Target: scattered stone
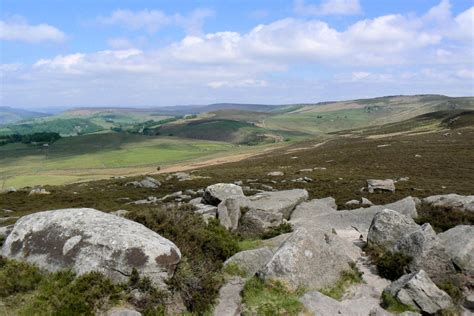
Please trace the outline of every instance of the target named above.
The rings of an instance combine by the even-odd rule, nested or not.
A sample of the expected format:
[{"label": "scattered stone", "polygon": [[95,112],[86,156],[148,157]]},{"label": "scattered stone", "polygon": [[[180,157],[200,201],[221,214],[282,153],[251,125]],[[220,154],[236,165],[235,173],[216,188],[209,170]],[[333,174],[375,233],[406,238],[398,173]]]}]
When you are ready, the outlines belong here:
[{"label": "scattered stone", "polygon": [[380,180],[374,179],[369,179],[368,181],[367,179],[367,184],[368,192],[370,193],[374,193],[376,189],[377,190],[394,192],[395,190],[395,185],[393,180],[391,179]]},{"label": "scattered stone", "polygon": [[291,213],[296,206],[302,202],[308,199],[308,192],[303,189],[294,189],[290,190],[271,192],[262,192],[250,197],[249,198],[251,202],[250,207],[255,209],[264,211],[281,213],[284,218],[288,219]]},{"label": "scattered stone", "polygon": [[214,308],[213,315],[218,316],[224,315],[235,316],[241,315],[241,303],[242,299],[240,294],[243,289],[245,284],[245,280],[239,277],[234,277],[221,287],[217,301],[217,306]]},{"label": "scattered stone", "polygon": [[392,296],[402,303],[422,312],[433,314],[440,310],[450,307],[453,303],[449,295],[438,288],[428,276],[425,271],[421,270],[420,271],[405,275],[388,286],[384,291]]},{"label": "scattered stone", "polygon": [[192,205],[202,204],[202,197],[198,197],[198,198],[191,199],[188,203]]},{"label": "scattered stone", "polygon": [[167,176],[166,180],[170,180],[174,178],[175,178],[179,181],[188,181],[193,179],[193,175],[192,177],[189,173],[182,172],[178,172]]},{"label": "scattered stone", "polygon": [[333,235],[309,233],[305,228],[299,228],[289,236],[275,253],[270,261],[257,274],[265,280],[279,280],[284,282],[291,288],[295,289],[300,286],[306,286],[310,289],[318,289],[332,284],[338,280],[342,272],[349,269],[350,258],[338,247],[334,245],[338,242],[334,242],[337,236]]},{"label": "scattered stone", "polygon": [[10,214],[15,212],[12,210],[7,209],[3,209],[2,211],[7,214]]},{"label": "scattered stone", "polygon": [[182,198],[183,194],[183,192],[182,191],[178,191],[176,192],[175,192],[168,194],[161,198],[162,201],[167,201],[178,198]]},{"label": "scattered stone", "polygon": [[266,175],[269,176],[275,177],[284,176],[284,173],[280,171],[272,171],[274,172],[270,172]]},{"label": "scattered stone", "polygon": [[408,177],[399,177],[401,178],[397,178],[395,182],[404,182],[409,181],[410,178]]},{"label": "scattered stone", "polygon": [[361,206],[366,207],[372,206],[374,205],[371,201],[364,197],[362,197],[361,200]]},{"label": "scattered stone", "polygon": [[11,188],[7,188],[0,191],[0,193],[12,193],[17,192],[17,189],[13,187],[9,187]]},{"label": "scattered stone", "polygon": [[327,168],[325,167],[317,167],[313,168],[313,170],[327,170]]},{"label": "scattered stone", "polygon": [[390,147],[392,145],[390,144],[380,144],[382,145],[377,145],[377,149],[378,148]]},{"label": "scattered stone", "polygon": [[422,200],[422,203],[435,207],[440,207],[448,209],[457,209],[470,212],[474,212],[474,195],[463,196],[456,194],[448,194],[444,195],[438,195],[427,197]]},{"label": "scattered stone", "polygon": [[205,189],[203,197],[203,201],[208,204],[217,206],[220,202],[231,196],[245,196],[241,187],[234,184],[218,183],[209,186]]},{"label": "scattered stone", "polygon": [[418,154],[414,154],[416,155],[413,157],[417,158],[421,158],[422,156]]},{"label": "scattered stone", "polygon": [[240,186],[244,185],[243,184],[243,181],[239,180],[237,181],[235,181],[234,184]]},{"label": "scattered stone", "polygon": [[272,191],[273,189],[273,187],[269,185],[263,184],[261,186],[262,189],[268,191]]},{"label": "scattered stone", "polygon": [[154,284],[158,286],[164,285],[164,280],[172,276],[176,266],[181,258],[180,250],[170,241],[138,223],[93,209],[83,208],[76,209],[64,209],[34,213],[23,217],[19,219],[5,241],[2,250],[2,255],[9,258],[36,264],[40,268],[50,271],[57,271],[63,269],[71,269],[79,275],[92,271],[99,271],[117,282],[126,282],[133,268],[137,269],[140,275],[149,277]]},{"label": "scattered stone", "polygon": [[254,249],[238,252],[224,262],[224,266],[231,264],[235,264],[237,265],[246,272],[247,276],[252,276],[258,271],[264,267],[270,260],[273,256],[273,252],[267,247],[262,248]]},{"label": "scattered stone", "polygon": [[309,168],[305,169],[300,169],[299,172],[311,172],[314,170],[312,168]]},{"label": "scattered stone", "polygon": [[140,181],[134,181],[126,183],[125,186],[133,186],[137,188],[157,188],[161,186],[161,182],[151,177],[146,177],[146,178]]},{"label": "scattered stone", "polygon": [[36,189],[32,189],[29,193],[29,195],[48,195],[52,193],[48,191],[43,188],[34,188]]},{"label": "scattered stone", "polygon": [[345,205],[350,206],[359,205],[360,203],[359,201],[354,199],[355,200],[350,200],[345,203]]},{"label": "scattered stone", "polygon": [[441,242],[444,246],[447,253],[458,268],[469,275],[474,276],[474,226],[470,225],[459,225],[444,232],[437,235]]},{"label": "scattered stone", "polygon": [[197,194],[194,190],[190,189],[186,189],[185,191],[184,189],[184,194],[187,195],[193,196]]},{"label": "scattered stone", "polygon": [[109,213],[120,217],[126,217],[126,215],[130,213],[128,210],[118,210],[116,211],[111,212]]}]

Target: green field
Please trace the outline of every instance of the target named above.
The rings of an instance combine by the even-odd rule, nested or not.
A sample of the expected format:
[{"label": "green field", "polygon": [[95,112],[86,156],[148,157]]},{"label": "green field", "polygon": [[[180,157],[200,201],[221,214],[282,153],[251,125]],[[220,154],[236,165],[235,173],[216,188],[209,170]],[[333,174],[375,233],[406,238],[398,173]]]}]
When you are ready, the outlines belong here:
[{"label": "green field", "polygon": [[220,142],[178,139],[173,137],[161,138],[119,133],[105,133],[63,138],[46,148],[24,144],[10,144],[0,147],[0,171],[3,188],[13,186],[18,187],[41,184],[62,184],[87,179],[95,179],[115,175],[130,174],[155,171],[157,166],[163,166],[194,159],[211,156],[222,153],[240,150],[236,145]]}]

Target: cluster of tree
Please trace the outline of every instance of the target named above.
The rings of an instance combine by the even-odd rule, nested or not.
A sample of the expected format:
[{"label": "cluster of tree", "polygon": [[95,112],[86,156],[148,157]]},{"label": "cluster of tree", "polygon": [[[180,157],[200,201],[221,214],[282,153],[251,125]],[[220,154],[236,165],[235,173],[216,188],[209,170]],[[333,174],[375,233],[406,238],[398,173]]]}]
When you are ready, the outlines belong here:
[{"label": "cluster of tree", "polygon": [[60,134],[55,132],[41,132],[37,133],[21,135],[20,134],[4,135],[0,136],[0,146],[10,143],[19,143],[19,142],[27,144],[34,143],[52,143],[61,138]]},{"label": "cluster of tree", "polygon": [[178,120],[182,118],[181,116],[176,116],[157,121],[153,120],[146,121],[136,124],[126,129],[122,127],[112,127],[111,130],[118,132],[122,132],[124,131],[133,134],[138,134],[154,136],[159,134],[159,130],[162,125]]}]

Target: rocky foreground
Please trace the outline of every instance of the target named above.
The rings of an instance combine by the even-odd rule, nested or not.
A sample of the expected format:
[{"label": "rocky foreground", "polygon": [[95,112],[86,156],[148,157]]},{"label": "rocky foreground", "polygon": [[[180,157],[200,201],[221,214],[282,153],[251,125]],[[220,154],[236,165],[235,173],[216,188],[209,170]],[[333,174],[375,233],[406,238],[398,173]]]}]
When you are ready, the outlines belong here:
[{"label": "rocky foreground", "polygon": [[[287,225],[291,231],[263,241],[253,249],[238,252],[225,261],[224,268],[238,269],[240,273],[229,277],[220,290],[219,297],[214,306],[214,315],[260,314],[261,310],[253,310],[241,299],[245,284],[255,277],[266,283],[279,282],[291,292],[302,290],[298,299],[304,308],[301,314],[327,315],[390,315],[396,312],[392,305],[402,306],[406,311],[402,315],[449,313],[469,315],[473,310],[474,266],[474,226],[461,224],[438,235],[428,222],[420,226],[414,220],[418,217],[417,206],[441,207],[464,212],[474,212],[474,196],[463,196],[452,194],[427,197],[422,200],[410,197],[385,205],[374,205],[367,199],[347,201],[347,206],[356,209],[338,210],[334,198],[308,200],[308,192],[303,189],[279,191],[263,191],[247,197],[240,183],[234,184],[218,183],[204,189],[173,193],[160,199],[154,198],[130,202],[136,204],[156,204],[164,201],[191,205],[194,213],[200,215],[205,222],[216,220],[229,231],[242,231],[263,232]],[[154,286],[166,291],[168,279],[173,275],[182,258],[180,249],[174,243],[139,223],[127,219],[127,210],[109,214],[94,209],[77,208],[40,212],[22,217],[13,225],[0,228],[0,234],[5,238],[1,253],[4,257],[33,264],[46,271],[73,270],[78,276],[96,270],[118,283],[126,281],[135,270],[142,276],[149,278]],[[325,294],[350,271],[359,273],[362,281],[346,287],[338,299]],[[367,192],[395,190],[394,183],[387,180],[368,180]],[[383,272],[381,258],[393,258],[400,267],[398,274],[390,275]],[[441,288],[443,284],[456,284],[462,292],[462,300],[454,299]],[[108,315],[140,315],[129,306],[110,309]],[[160,183],[151,177],[126,185],[159,187]],[[183,312],[183,308],[176,308],[175,312]]]}]

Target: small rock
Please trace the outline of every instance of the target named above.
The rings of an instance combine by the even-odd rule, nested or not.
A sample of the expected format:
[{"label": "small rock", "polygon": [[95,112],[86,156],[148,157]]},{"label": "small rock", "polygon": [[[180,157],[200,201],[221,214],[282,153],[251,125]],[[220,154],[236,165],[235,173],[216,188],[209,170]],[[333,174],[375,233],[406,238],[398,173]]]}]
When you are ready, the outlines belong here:
[{"label": "small rock", "polygon": [[11,188],[7,188],[0,191],[0,193],[12,193],[17,192],[17,189],[13,187],[9,187]]},{"label": "small rock", "polygon": [[111,212],[109,213],[120,217],[126,217],[126,215],[130,213],[128,210],[118,210],[116,211]]},{"label": "small rock", "polygon": [[36,189],[32,189],[29,193],[29,195],[48,195],[52,193],[48,191],[43,188],[34,188]]},{"label": "small rock", "polygon": [[387,191],[394,192],[395,190],[395,185],[393,180],[391,179],[379,180],[373,179],[369,179],[368,181],[367,179],[367,184],[368,192],[373,194],[375,190]]},{"label": "small rock", "polygon": [[105,313],[106,316],[140,316],[143,315],[139,312],[133,309],[121,307],[117,307],[110,310]]},{"label": "small rock", "polygon": [[245,196],[241,187],[234,184],[218,183],[207,187],[204,193],[203,197],[203,201],[208,204],[217,206],[220,202],[231,196]]},{"label": "small rock", "polygon": [[470,195],[466,196],[455,194],[447,194],[445,195],[438,195],[427,197],[422,200],[422,203],[435,207],[439,207],[447,209],[456,209],[470,212],[474,212],[474,195]]},{"label": "small rock", "polygon": [[361,203],[357,200],[353,199],[354,200],[350,200],[345,203],[345,205],[350,206],[358,205]]},{"label": "small rock", "polygon": [[266,175],[269,176],[276,177],[280,176],[284,176],[284,173],[280,171],[272,171],[274,172],[270,172]]},{"label": "small rock", "polygon": [[371,201],[364,197],[362,197],[361,200],[361,206],[366,207],[372,206],[374,205]]},{"label": "small rock", "polygon": [[300,169],[299,172],[304,172],[302,173],[307,172],[311,172],[314,170],[310,168],[306,168],[308,169]]}]

